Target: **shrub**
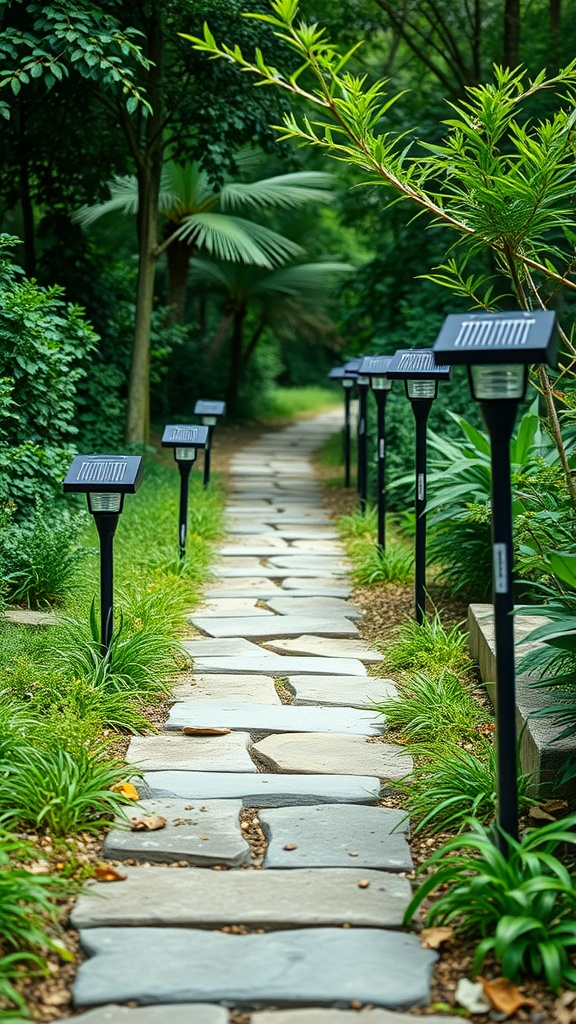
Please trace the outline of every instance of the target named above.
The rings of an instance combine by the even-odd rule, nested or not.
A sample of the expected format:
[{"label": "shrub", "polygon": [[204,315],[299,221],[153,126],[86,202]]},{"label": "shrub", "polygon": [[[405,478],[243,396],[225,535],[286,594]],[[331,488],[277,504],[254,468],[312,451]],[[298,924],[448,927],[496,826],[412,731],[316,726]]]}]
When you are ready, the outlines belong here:
[{"label": "shrub", "polygon": [[462,630],[459,624],[447,629],[443,624],[437,611],[431,618],[426,617],[420,625],[413,619],[407,619],[397,627],[395,639],[377,645],[385,655],[387,665],[394,669],[425,669],[428,676],[442,674],[446,669],[458,674],[466,673],[471,669],[472,663],[467,653],[468,634]]},{"label": "shrub", "polygon": [[397,697],[386,697],[373,704],[373,709],[384,716],[388,727],[400,730],[407,739],[419,741],[425,739],[431,743],[435,742],[464,740],[476,735],[478,726],[488,721],[489,717],[479,706],[471,694],[461,683],[457,675],[446,670],[437,675],[424,672],[406,674],[396,684],[399,692]]},{"label": "shrub", "polygon": [[25,602],[28,607],[41,608],[57,603],[61,603],[72,587],[79,582],[79,569],[88,552],[79,545],[80,534],[85,526],[85,514],[75,513],[61,509],[48,511],[41,502],[37,502],[30,518],[20,523],[11,523],[0,534],[0,565],[2,569],[5,598],[11,602]]},{"label": "shrub", "polygon": [[476,950],[472,969],[477,973],[488,953],[492,952],[500,962],[503,975],[514,982],[527,973],[543,977],[554,992],[563,984],[576,988],[576,970],[569,955],[576,945],[576,880],[554,854],[565,844],[575,845],[576,814],[563,820],[526,831],[520,842],[506,836],[507,854],[494,845],[495,833],[487,831],[479,821],[471,820],[469,833],[451,839],[432,855],[420,871],[430,875],[416,892],[405,914],[405,924],[409,924],[416,909],[436,890],[442,891],[427,913],[427,925],[450,924],[461,934],[468,937],[482,936]]}]

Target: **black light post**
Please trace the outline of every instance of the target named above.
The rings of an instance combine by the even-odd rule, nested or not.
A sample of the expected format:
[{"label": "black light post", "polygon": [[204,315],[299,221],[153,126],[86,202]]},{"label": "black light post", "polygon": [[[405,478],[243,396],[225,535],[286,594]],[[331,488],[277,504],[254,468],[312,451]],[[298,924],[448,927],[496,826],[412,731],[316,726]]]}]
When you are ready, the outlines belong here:
[{"label": "black light post", "polygon": [[356,358],[348,361],[345,368],[345,376],[356,384],[358,396],[357,460],[357,491],[359,496],[361,512],[365,512],[367,504],[368,476],[367,453],[367,395],[369,387],[369,378],[360,374],[359,369],[363,358]]},{"label": "black light post", "polygon": [[377,542],[381,551],[385,551],[386,479],[386,451],[385,428],[386,401],[393,382],[387,377],[387,369],[393,358],[389,356],[368,356],[363,359],[360,370],[364,374],[369,378],[377,407]]},{"label": "black light post", "polygon": [[398,350],[392,359],[387,371],[389,379],[404,379],[407,396],[410,400],[416,428],[415,459],[416,490],[415,499],[416,534],[415,539],[415,617],[418,624],[422,624],[424,618],[426,594],[426,494],[427,472],[427,422],[433,400],[437,397],[438,380],[448,380],[450,376],[450,367],[437,365],[433,352],[429,350]]},{"label": "black light post", "polygon": [[173,448],[175,460],[178,466],[180,478],[179,527],[178,535],[179,541],[179,555],[181,559],[185,556],[187,530],[189,481],[191,470],[199,449],[205,449],[207,443],[209,430],[208,426],[182,425],[167,425],[164,430],[161,443],[163,447],[169,447]]},{"label": "black light post", "polygon": [[528,367],[532,363],[555,365],[558,344],[555,315],[552,311],[449,315],[433,348],[437,359],[441,363],[467,365],[472,395],[478,403],[489,433],[491,445],[492,547],[493,555],[493,594],[496,672],[495,689],[497,787],[497,819],[500,827],[499,844],[502,852],[507,853],[506,835],[518,840],[517,752],[514,643],[513,541],[510,443],[519,403],[525,395]]},{"label": "black light post", "polygon": [[350,487],[351,477],[351,404],[352,392],[354,385],[354,380],[345,375],[348,364],[342,366],[333,368],[328,375],[329,379],[334,380],[339,380],[342,385],[344,393],[344,454],[345,474],[344,487]]},{"label": "black light post", "polygon": [[207,487],[210,481],[210,463],[212,435],[219,418],[225,415],[226,409],[226,405],[225,401],[199,400],[195,403],[194,414],[200,417],[202,425],[208,427],[208,435],[205,447],[204,470],[203,481],[204,487]]},{"label": "black light post", "polygon": [[79,455],[74,457],[63,484],[64,491],[68,493],[86,493],[89,510],[94,518],[100,541],[100,613],[101,643],[104,653],[109,649],[113,634],[113,540],[126,493],[135,493],[141,481],[143,471],[142,458],[138,456],[96,455],[91,456]]}]

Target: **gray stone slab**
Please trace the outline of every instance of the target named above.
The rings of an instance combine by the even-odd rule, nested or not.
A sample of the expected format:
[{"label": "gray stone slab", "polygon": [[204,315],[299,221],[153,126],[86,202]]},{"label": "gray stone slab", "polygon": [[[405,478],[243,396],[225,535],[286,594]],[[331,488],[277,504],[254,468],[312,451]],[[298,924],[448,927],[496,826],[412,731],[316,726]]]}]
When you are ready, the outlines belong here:
[{"label": "gray stone slab", "polygon": [[342,1010],[314,1008],[266,1011],[252,1015],[252,1024],[454,1024],[455,1018],[435,1015],[422,1017],[390,1011],[385,1009],[362,1009],[361,1014],[353,1010]]},{"label": "gray stone slab", "polygon": [[292,577],[285,577],[282,581],[281,585],[282,589],[289,591],[296,590],[313,594],[318,594],[319,586],[321,584],[322,595],[347,598],[351,596],[352,592],[352,587],[348,582],[343,579],[333,579],[316,577],[312,579],[297,575]]},{"label": "gray stone slab", "polygon": [[307,616],[309,621],[309,615],[325,618],[329,617],[359,619],[363,617],[363,613],[350,602],[340,598],[324,597],[298,596],[291,594],[285,596],[272,598],[266,601],[268,608],[280,615],[294,615]]},{"label": "gray stone slab", "polygon": [[9,608],[0,614],[0,620],[3,619],[13,624],[31,627],[42,627],[51,626],[57,624],[58,619],[54,613],[29,609]]},{"label": "gray stone slab", "polygon": [[252,544],[241,544],[241,543],[225,545],[219,550],[219,555],[223,557],[234,557],[265,558],[280,551],[288,553],[291,549],[288,544],[279,539],[274,543],[265,544],[259,543],[258,545]]},{"label": "gray stone slab", "polygon": [[228,1024],[228,1011],[222,1007],[212,1005],[195,1003],[177,1005],[173,1004],[168,1004],[135,1008],[111,1004],[73,1017],[74,1024]]},{"label": "gray stone slab", "polygon": [[240,798],[245,806],[270,807],[307,804],[334,803],[375,804],[381,791],[378,778],[366,776],[296,775],[232,773],[182,772],[157,772],[144,775],[142,781],[134,780],[138,790],[143,798],[181,798],[187,801]]},{"label": "gray stone slab", "polygon": [[402,831],[408,826],[404,811],[383,807],[368,807],[325,804],[298,808],[282,808],[261,810],[260,819],[269,841],[263,868],[293,869],[298,868],[364,868],[394,872],[411,871],[413,867],[409,846]]},{"label": "gray stone slab", "polygon": [[294,704],[303,706],[364,707],[384,697],[395,697],[399,694],[393,680],[368,677],[363,678],[326,676],[292,676],[289,681],[289,687],[294,694]]},{"label": "gray stone slab", "polygon": [[240,579],[257,575],[271,579],[284,579],[288,577],[293,577],[315,579],[322,577],[344,576],[348,570],[344,567],[339,569],[335,567],[315,565],[313,569],[309,569],[295,565],[290,566],[264,565],[259,564],[255,566],[250,564],[246,566],[236,565],[232,566],[218,565],[212,568],[213,575],[221,579]]},{"label": "gray stone slab", "polygon": [[209,585],[203,592],[208,599],[216,598],[220,599],[225,598],[235,599],[242,597],[261,599],[281,595],[283,591],[280,586],[265,577],[254,576],[237,579],[229,579],[224,582]]},{"label": "gray stone slab", "polygon": [[[337,926],[346,923],[358,927],[399,927],[412,895],[410,882],[406,878],[364,868],[358,869],[329,868],[319,871],[312,869],[225,872],[181,871],[175,881],[173,873],[162,867],[125,867],[126,880],[120,885],[89,884],[86,891],[80,894],[70,915],[71,925],[78,929],[101,927],[152,927],[159,926],[216,928],[238,922],[257,927],[306,927]],[[369,888],[360,888],[358,882],[369,880]]]},{"label": "gray stone slab", "polygon": [[[250,737],[248,733],[237,731],[226,735],[211,737],[189,736],[165,732],[152,736],[135,736],[131,738],[126,757],[127,762],[146,772],[160,770],[234,772],[252,772],[256,770],[247,749]],[[194,707],[194,704],[177,704],[176,707]]]},{"label": "gray stone slab", "polygon": [[293,541],[289,550],[305,554],[324,555],[331,555],[344,557],[344,553],[342,545],[338,540],[326,540],[311,538],[307,538]]},{"label": "gray stone slab", "polygon": [[[189,726],[205,728],[228,728],[262,735],[288,732],[323,733],[368,736],[380,735],[386,726],[383,716],[365,710],[350,708],[297,707],[290,705],[250,705],[223,700],[212,702],[180,702],[172,705],[169,717],[164,726],[164,730],[178,730]],[[149,737],[138,737],[138,749],[144,749]],[[214,743],[225,740],[224,736],[215,738]],[[199,742],[192,737],[184,737],[194,743]],[[162,735],[151,739],[161,741]]]},{"label": "gray stone slab", "polygon": [[201,608],[186,617],[187,621],[192,622],[196,615],[213,618],[232,617],[255,617],[270,616],[271,611],[257,606],[257,598],[239,598],[213,599],[202,604]]},{"label": "gray stone slab", "polygon": [[280,655],[274,655],[270,653],[257,657],[204,657],[195,659],[195,670],[200,673],[260,673],[287,678],[292,675],[313,674],[366,676],[365,666],[358,659],[303,657],[284,657]]},{"label": "gray stone slab", "polygon": [[197,700],[208,701],[224,699],[233,701],[237,703],[280,704],[280,699],[276,691],[273,678],[265,675],[217,674],[200,674],[194,673],[188,681],[174,685],[171,698],[175,701]]},{"label": "gray stone slab", "polygon": [[103,847],[103,857],[121,860],[130,859],[141,861],[166,862],[186,861],[191,864],[208,867],[217,864],[233,867],[238,867],[250,858],[250,848],[244,839],[239,826],[239,815],[242,808],[241,800],[216,800],[209,803],[193,805],[184,800],[144,800],[126,810],[129,817],[157,814],[165,818],[167,823],[164,828],[152,831],[133,831],[122,826],[122,819],[118,818],[115,827],[108,832]]},{"label": "gray stone slab", "polygon": [[[348,571],[351,564],[343,558],[338,558],[331,555],[306,555],[299,552],[294,554],[285,554],[268,558],[268,562],[274,567],[287,568],[294,570],[305,570],[309,573],[316,572],[324,573],[328,572],[337,574]],[[300,575],[297,571],[293,575]]]},{"label": "gray stone slab", "polygon": [[263,521],[259,522],[252,522],[236,518],[228,517],[226,523],[226,531],[228,534],[246,536],[269,534],[274,535],[274,530]]},{"label": "gray stone slab", "polygon": [[308,540],[333,539],[339,539],[339,533],[334,529],[322,528],[321,526],[315,527],[298,527],[289,528],[285,526],[275,531],[277,535],[288,541],[293,541],[301,539]]},{"label": "gray stone slab", "polygon": [[315,635],[338,638],[350,638],[359,636],[358,628],[346,617],[318,617],[312,614],[306,616],[295,615],[250,616],[214,618],[199,614],[192,617],[191,621],[196,628],[215,638],[243,637],[264,640],[276,638],[301,636],[303,630],[314,630]]},{"label": "gray stone slab", "polygon": [[246,658],[257,657],[261,658],[266,657],[269,652],[259,646],[241,637],[231,639],[217,640],[210,638],[205,638],[189,641],[183,641],[182,645],[190,656],[199,660],[216,655],[220,657],[239,657]]},{"label": "gray stone slab", "polygon": [[266,642],[266,648],[279,654],[283,653],[295,656],[306,656],[356,658],[367,664],[377,664],[383,662],[383,656],[371,648],[363,640],[351,640],[331,639],[310,634],[301,636],[295,639],[283,639]]},{"label": "gray stone slab", "polygon": [[266,767],[278,772],[374,775],[386,782],[394,782],[408,775],[412,769],[412,759],[401,746],[380,741],[371,742],[359,736],[317,733],[272,735],[254,744],[251,749],[253,756]]},{"label": "gray stone slab", "polygon": [[[429,1002],[431,971],[438,954],[422,949],[416,935],[371,928],[346,929],[338,928],[299,929],[265,934],[234,935],[176,928],[121,928],[94,928],[81,933],[81,942],[90,959],[80,965],[74,988],[75,1006],[89,1006],[107,1001],[159,1003],[206,1002],[252,1006],[311,1004],[348,1006],[351,1000],[400,1009]],[[129,950],[130,964],[125,962]]]}]

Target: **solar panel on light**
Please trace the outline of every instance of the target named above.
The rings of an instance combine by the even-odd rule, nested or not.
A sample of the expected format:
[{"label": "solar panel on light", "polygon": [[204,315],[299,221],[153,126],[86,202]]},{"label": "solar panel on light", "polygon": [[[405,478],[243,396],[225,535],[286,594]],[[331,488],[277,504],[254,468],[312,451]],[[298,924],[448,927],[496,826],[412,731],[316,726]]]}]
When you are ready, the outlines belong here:
[{"label": "solar panel on light", "polygon": [[328,374],[328,378],[332,380],[341,380],[345,378],[346,374],[346,368],[347,364],[340,365],[342,366],[335,367],[330,370]]},{"label": "solar panel on light", "polygon": [[94,455],[77,455],[73,459],[63,484],[64,492],[78,492],[82,493],[95,492],[135,493],[141,481],[143,471],[142,458],[138,456]]},{"label": "solar panel on light", "polygon": [[392,361],[392,356],[365,356],[361,362],[359,370],[360,374],[368,377],[377,376],[387,376],[389,367]]},{"label": "solar panel on light", "polygon": [[202,400],[198,400],[195,405],[194,410],[194,415],[224,416],[226,410],[226,404],[224,401]]},{"label": "solar panel on light", "polygon": [[477,365],[487,363],[514,364],[547,363],[552,366],[556,365],[558,344],[558,337],[555,312],[546,310],[520,311],[497,313],[480,313],[450,314],[446,318],[434,346],[434,352],[439,363]]},{"label": "solar panel on light", "polygon": [[392,358],[386,372],[388,377],[392,379],[413,380],[448,380],[450,376],[450,367],[438,364],[435,358],[435,354],[432,350],[416,349],[409,350],[398,350]]},{"label": "solar panel on light", "polygon": [[161,442],[163,447],[187,447],[202,448],[206,445],[208,434],[208,428],[205,426],[193,425],[167,425],[164,430]]},{"label": "solar panel on light", "polygon": [[345,377],[352,378],[356,378],[359,373],[359,368],[363,358],[353,358],[348,361],[344,366],[344,373]]}]

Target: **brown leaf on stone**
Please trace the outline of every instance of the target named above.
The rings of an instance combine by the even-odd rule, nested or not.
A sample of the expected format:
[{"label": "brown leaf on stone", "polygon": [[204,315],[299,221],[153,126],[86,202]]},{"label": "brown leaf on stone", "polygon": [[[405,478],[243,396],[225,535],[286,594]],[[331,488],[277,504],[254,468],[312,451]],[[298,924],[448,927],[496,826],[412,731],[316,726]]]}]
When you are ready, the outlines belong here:
[{"label": "brown leaf on stone", "polygon": [[423,948],[438,949],[446,942],[450,941],[453,937],[453,930],[449,927],[433,927],[423,929],[419,936],[421,944]]},{"label": "brown leaf on stone", "polygon": [[555,817],[536,805],[529,808],[529,816],[531,820],[537,824],[546,824],[555,821]]},{"label": "brown leaf on stone", "polygon": [[226,735],[231,732],[230,728],[215,728],[193,727],[185,727],[181,730],[184,735],[193,736],[217,736]]},{"label": "brown leaf on stone", "polygon": [[297,849],[297,845],[292,843],[289,843],[284,845],[283,849],[287,851],[292,851]]},{"label": "brown leaf on stone", "polygon": [[568,802],[560,799],[549,799],[541,802],[541,806],[544,811],[552,815],[558,816],[558,814],[563,815],[568,809]]},{"label": "brown leaf on stone", "polygon": [[489,981],[480,976],[477,977],[480,982],[486,995],[496,1010],[509,1016],[523,1006],[538,1006],[535,1001],[527,997],[521,992],[520,988],[505,978],[498,978],[493,981]]},{"label": "brown leaf on stone", "polygon": [[362,889],[367,889],[370,885],[370,881],[365,879],[362,880],[358,882],[358,887]]},{"label": "brown leaf on stone", "polygon": [[93,875],[98,882],[112,882],[126,880],[127,876],[119,872],[113,867],[109,865],[96,865],[94,869]]},{"label": "brown leaf on stone", "polygon": [[141,817],[135,816],[130,819],[131,831],[149,831],[158,830],[164,828],[167,823],[165,818],[156,814],[150,814],[152,815],[140,816]]}]

